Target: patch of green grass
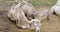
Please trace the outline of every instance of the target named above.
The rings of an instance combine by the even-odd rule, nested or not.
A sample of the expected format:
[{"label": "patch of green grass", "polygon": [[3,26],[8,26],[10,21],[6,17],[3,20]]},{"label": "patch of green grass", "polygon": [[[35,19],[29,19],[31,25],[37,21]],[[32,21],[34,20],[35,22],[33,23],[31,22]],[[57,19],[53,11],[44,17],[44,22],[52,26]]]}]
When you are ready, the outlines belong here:
[{"label": "patch of green grass", "polygon": [[[33,4],[34,7],[50,7],[53,6],[56,3],[57,0],[31,0],[31,3]],[[2,1],[14,1],[14,0],[2,0]],[[0,0],[1,1],[1,0]],[[9,3],[9,2],[8,2]]]},{"label": "patch of green grass", "polygon": [[32,5],[36,7],[43,6],[47,6],[45,7],[50,6],[50,7],[53,6],[56,2],[57,0],[31,0],[31,3],[34,4]]}]

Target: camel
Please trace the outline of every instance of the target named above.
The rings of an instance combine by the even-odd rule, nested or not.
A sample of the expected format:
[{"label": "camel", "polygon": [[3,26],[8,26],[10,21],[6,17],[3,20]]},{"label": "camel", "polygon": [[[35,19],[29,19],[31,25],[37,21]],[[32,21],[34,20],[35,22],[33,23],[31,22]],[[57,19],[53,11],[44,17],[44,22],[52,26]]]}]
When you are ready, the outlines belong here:
[{"label": "camel", "polygon": [[[38,11],[36,11],[36,9],[33,7],[33,5],[26,0],[21,0],[18,2],[18,0],[16,0],[18,2],[18,4],[12,6],[12,8],[9,10],[9,12],[8,12],[8,18],[10,18],[12,20],[16,22],[17,27],[20,27],[24,29],[31,29],[31,30],[33,29],[36,28],[37,30],[39,30],[36,28],[37,25],[33,25],[37,23],[38,24],[37,22],[41,23],[39,21],[45,19],[47,17],[51,14],[50,11],[43,11],[43,12],[38,12]],[[35,19],[34,21],[33,19]],[[38,20],[37,20],[38,19]],[[34,23],[33,23],[34,22]],[[39,26],[39,25],[38,26]]]},{"label": "camel", "polygon": [[60,16],[60,0],[57,0],[57,3],[51,8],[51,12],[54,13],[55,13]]}]

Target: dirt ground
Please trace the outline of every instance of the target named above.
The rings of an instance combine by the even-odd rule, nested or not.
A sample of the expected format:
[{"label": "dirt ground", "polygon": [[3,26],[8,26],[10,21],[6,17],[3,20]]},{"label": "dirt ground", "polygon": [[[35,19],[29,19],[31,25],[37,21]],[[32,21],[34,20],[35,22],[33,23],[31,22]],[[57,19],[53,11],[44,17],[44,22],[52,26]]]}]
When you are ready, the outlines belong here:
[{"label": "dirt ground", "polygon": [[[9,5],[6,5],[6,3],[0,3],[0,32],[35,32],[35,30],[26,30],[18,28],[17,27],[15,23],[10,21],[7,17],[7,13],[10,7]],[[41,32],[60,32],[60,16],[52,14],[51,15],[50,17],[49,15],[49,20],[47,19],[42,20],[41,25],[42,23],[40,30],[41,28]],[[41,11],[45,8],[38,8],[38,10],[42,10]]]}]

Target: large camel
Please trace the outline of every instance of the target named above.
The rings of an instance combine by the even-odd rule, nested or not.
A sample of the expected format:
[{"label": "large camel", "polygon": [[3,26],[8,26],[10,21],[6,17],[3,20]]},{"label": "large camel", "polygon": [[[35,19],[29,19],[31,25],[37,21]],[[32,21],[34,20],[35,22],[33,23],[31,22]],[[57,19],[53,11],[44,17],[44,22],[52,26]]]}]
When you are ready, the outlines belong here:
[{"label": "large camel", "polygon": [[[24,28],[35,29],[35,25],[34,25],[34,22],[36,24],[36,22],[44,19],[51,14],[50,11],[44,11],[40,13],[40,12],[36,11],[36,10],[33,6],[28,0],[16,0],[16,2],[18,2],[18,4],[12,6],[12,8],[9,10],[9,12],[8,12],[8,18],[10,18],[11,20],[16,21],[16,25],[17,25],[17,27],[22,27],[24,29]],[[32,19],[36,19],[37,21],[34,20],[32,21]],[[19,2],[18,2],[19,1]],[[38,19],[38,20],[37,19]],[[31,24],[32,23],[32,24]]]}]

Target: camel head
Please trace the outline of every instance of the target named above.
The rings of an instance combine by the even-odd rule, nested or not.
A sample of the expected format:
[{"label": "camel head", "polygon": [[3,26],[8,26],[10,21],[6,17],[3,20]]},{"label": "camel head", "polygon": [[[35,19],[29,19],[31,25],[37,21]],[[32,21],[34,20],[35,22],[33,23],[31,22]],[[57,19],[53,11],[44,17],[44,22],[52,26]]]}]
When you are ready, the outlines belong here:
[{"label": "camel head", "polygon": [[35,27],[37,24],[40,24],[41,20],[37,19],[32,19],[31,22],[34,23]]},{"label": "camel head", "polygon": [[40,30],[41,22],[40,24],[41,20],[37,19],[33,19],[30,21],[32,21],[35,27],[36,31],[36,32],[40,32]]}]

